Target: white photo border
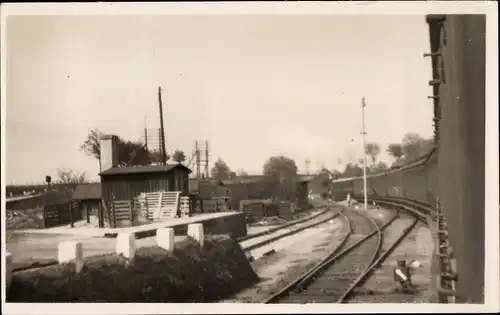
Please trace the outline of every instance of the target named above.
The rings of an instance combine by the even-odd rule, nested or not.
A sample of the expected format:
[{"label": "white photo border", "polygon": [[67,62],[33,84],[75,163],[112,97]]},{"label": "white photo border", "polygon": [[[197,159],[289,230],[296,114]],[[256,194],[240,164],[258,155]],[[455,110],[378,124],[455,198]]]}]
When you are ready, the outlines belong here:
[{"label": "white photo border", "polygon": [[[498,7],[497,1],[397,1],[379,2],[375,1],[303,2],[248,2],[139,3],[14,3],[1,5],[1,102],[1,138],[2,170],[4,170],[6,142],[5,131],[6,114],[5,105],[6,97],[5,80],[6,24],[8,16],[13,15],[262,15],[400,15],[422,15],[422,20],[426,14],[487,14],[486,71],[486,148],[485,205],[488,210],[485,214],[485,255],[485,305],[455,304],[364,304],[350,304],[274,305],[237,303],[233,304],[214,303],[198,304],[155,303],[147,304],[142,303],[112,304],[82,303],[77,306],[67,303],[5,303],[5,290],[2,290],[2,307],[4,314],[156,314],[163,313],[184,314],[193,313],[197,314],[214,313],[221,314],[238,313],[242,314],[257,313],[364,313],[386,312],[391,313],[421,312],[425,313],[452,312],[469,312],[473,313],[494,312],[499,310],[499,246],[498,121]],[[6,171],[1,171],[2,182],[1,199],[5,200]],[[2,246],[2,270],[5,270],[5,246]],[[1,220],[5,222],[5,203],[2,203]],[[5,273],[2,272],[1,284],[5,289]],[[3,239],[5,239],[5,229],[2,229]]]}]

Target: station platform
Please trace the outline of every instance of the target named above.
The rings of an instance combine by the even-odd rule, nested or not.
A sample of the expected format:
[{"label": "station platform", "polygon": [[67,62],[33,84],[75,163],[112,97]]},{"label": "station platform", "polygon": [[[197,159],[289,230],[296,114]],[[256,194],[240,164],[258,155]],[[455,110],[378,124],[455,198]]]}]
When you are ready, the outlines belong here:
[{"label": "station platform", "polygon": [[216,213],[196,214],[190,217],[171,219],[133,227],[113,228],[100,228],[92,226],[76,226],[72,228],[68,225],[44,229],[32,229],[16,230],[12,231],[13,234],[42,235],[66,235],[88,237],[116,237],[120,233],[132,233],[136,235],[136,238],[142,238],[156,235],[156,230],[160,228],[173,228],[176,235],[187,235],[187,225],[195,223],[202,223],[204,226],[205,235],[228,234],[235,238],[243,237],[247,235],[247,229],[246,225],[245,214],[241,212],[221,212]]}]

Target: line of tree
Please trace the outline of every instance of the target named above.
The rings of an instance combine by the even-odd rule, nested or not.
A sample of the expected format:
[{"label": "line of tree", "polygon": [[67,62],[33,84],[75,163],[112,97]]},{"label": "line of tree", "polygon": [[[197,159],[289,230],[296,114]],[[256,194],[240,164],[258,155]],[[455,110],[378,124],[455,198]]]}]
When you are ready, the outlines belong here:
[{"label": "line of tree", "polygon": [[[406,133],[402,139],[401,143],[392,143],[387,146],[386,152],[394,159],[390,166],[383,162],[378,160],[381,149],[380,145],[374,142],[368,143],[365,146],[365,153],[370,159],[369,163],[367,163],[367,173],[371,174],[381,172],[390,168],[396,168],[412,162],[428,154],[433,148],[433,139],[426,139],[415,133]],[[332,176],[336,178],[354,177],[363,175],[363,166],[364,162],[362,158],[360,160],[346,164],[342,173],[336,170],[331,172]]]},{"label": "line of tree", "polygon": [[[415,133],[406,133],[400,143],[392,143],[388,145],[386,151],[394,160],[390,167],[398,167],[415,160],[428,153],[433,147],[433,139],[426,139]],[[152,162],[159,161],[160,152],[156,150],[149,150],[141,140],[129,141],[118,137],[118,158],[120,166],[150,165]],[[296,177],[298,172],[298,168],[294,160],[285,156],[272,156],[264,163],[262,174],[272,180],[287,181]],[[362,176],[364,160],[346,163],[343,171],[322,169],[318,174],[324,177],[323,182],[336,178]],[[381,150],[380,144],[371,141],[365,145],[365,152],[369,159],[367,170],[369,174],[383,171],[390,168],[387,164],[378,160]],[[232,171],[225,161],[219,158],[211,169],[211,176],[213,180],[218,181],[248,176],[248,174],[241,169],[236,172]],[[100,138],[105,134],[97,129],[92,129],[89,133],[81,148],[85,153],[96,158],[100,162]],[[186,154],[181,150],[175,150],[171,156],[167,154],[167,158],[179,163],[186,162]]]},{"label": "line of tree", "polygon": [[[366,144],[365,148],[365,152],[368,157],[367,166],[367,174],[378,173],[387,170],[391,167],[397,167],[413,161],[428,153],[433,147],[433,139],[426,139],[415,133],[406,133],[402,139],[401,143],[393,143],[389,144],[386,150],[394,160],[390,166],[384,162],[378,160],[381,151],[381,147],[378,143],[372,142]],[[286,181],[297,176],[298,169],[294,160],[285,156],[273,156],[268,159],[264,165],[262,174],[271,180]],[[325,186],[329,184],[330,179],[361,176],[363,175],[363,167],[364,161],[362,159],[346,164],[343,171],[334,170],[330,171],[324,167],[319,173]],[[225,161],[219,158],[215,163],[211,171],[212,178],[217,181],[239,177],[241,175],[232,171]]]},{"label": "line of tree", "polygon": [[[298,172],[298,168],[294,160],[285,156],[272,156],[264,164],[262,173],[264,177],[270,180],[283,181],[287,181],[295,179]],[[224,162],[220,157],[214,164],[211,170],[211,175],[213,180],[218,181],[229,179],[240,178],[248,176],[246,172],[240,169],[236,172],[232,171],[225,161]]]}]

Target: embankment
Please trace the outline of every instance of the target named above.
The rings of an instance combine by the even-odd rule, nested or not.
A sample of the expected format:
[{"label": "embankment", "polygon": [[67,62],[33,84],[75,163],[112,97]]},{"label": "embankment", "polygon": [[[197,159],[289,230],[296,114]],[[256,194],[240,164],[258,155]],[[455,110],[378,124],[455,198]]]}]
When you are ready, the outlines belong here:
[{"label": "embankment", "polygon": [[207,237],[202,249],[196,241],[190,238],[178,244],[173,252],[168,252],[159,247],[146,247],[137,249],[134,259],[130,261],[114,254],[96,256],[85,258],[83,270],[76,274],[74,264],[63,264],[13,273],[11,285],[7,294],[7,302],[130,302],[134,303],[149,302],[171,302],[178,303],[213,302],[233,294],[259,281],[240,246],[235,240],[226,236]]}]

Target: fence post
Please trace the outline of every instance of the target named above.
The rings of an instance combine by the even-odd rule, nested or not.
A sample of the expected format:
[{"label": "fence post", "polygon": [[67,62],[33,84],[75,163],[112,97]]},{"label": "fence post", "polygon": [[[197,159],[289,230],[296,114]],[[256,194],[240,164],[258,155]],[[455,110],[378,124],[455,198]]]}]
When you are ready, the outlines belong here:
[{"label": "fence post", "polygon": [[111,227],[116,228],[116,220],[115,209],[114,200],[112,200],[111,203],[111,210],[112,220],[113,226]]},{"label": "fence post", "polygon": [[134,226],[134,201],[133,199],[129,201],[129,211],[130,215],[131,225]]},{"label": "fence post", "polygon": [[98,224],[99,228],[103,228],[104,226],[104,211],[103,206],[103,202],[102,198],[100,202],[99,202],[97,211],[99,212],[97,213],[98,219]]},{"label": "fence post", "polygon": [[89,210],[91,209],[90,205],[86,204],[84,206],[83,202],[82,204],[85,208],[87,225],[88,224],[90,224],[90,212]]},{"label": "fence post", "polygon": [[71,241],[64,241],[58,244],[58,262],[62,264],[63,263],[75,262],[75,272],[78,273],[82,270],[84,264],[83,259],[83,247],[81,242]]},{"label": "fence post", "polygon": [[111,207],[112,201],[110,201],[109,204],[103,203],[103,205],[105,208],[109,225],[110,228],[114,227],[113,226],[112,222]]},{"label": "fence post", "polygon": [[116,239],[116,254],[121,255],[126,258],[130,260],[132,260],[135,256],[136,249],[135,238],[135,234],[131,233],[119,233]]},{"label": "fence post", "polygon": [[161,219],[162,215],[162,206],[163,192],[161,191],[159,195],[159,199],[157,213],[156,219]]},{"label": "fence post", "polygon": [[187,232],[188,236],[192,237],[195,241],[199,243],[200,247],[204,247],[204,231],[203,224],[199,223],[194,223],[192,224],[188,224],[188,230]]},{"label": "fence post", "polygon": [[74,228],[73,211],[73,201],[71,201],[69,202],[70,216],[70,224],[71,228]]},{"label": "fence post", "polygon": [[145,199],[146,215],[146,221],[150,221],[149,212],[148,198],[148,194],[146,192],[145,195]]},{"label": "fence post", "polygon": [[157,229],[156,234],[157,245],[167,251],[171,252],[174,250],[175,246],[175,236],[174,229],[172,228],[159,228],[161,229]]},{"label": "fence post", "polygon": [[42,206],[43,220],[43,224],[44,224],[43,228],[47,228],[48,226],[47,222],[48,222],[47,214],[46,210],[46,206],[44,205]]}]

